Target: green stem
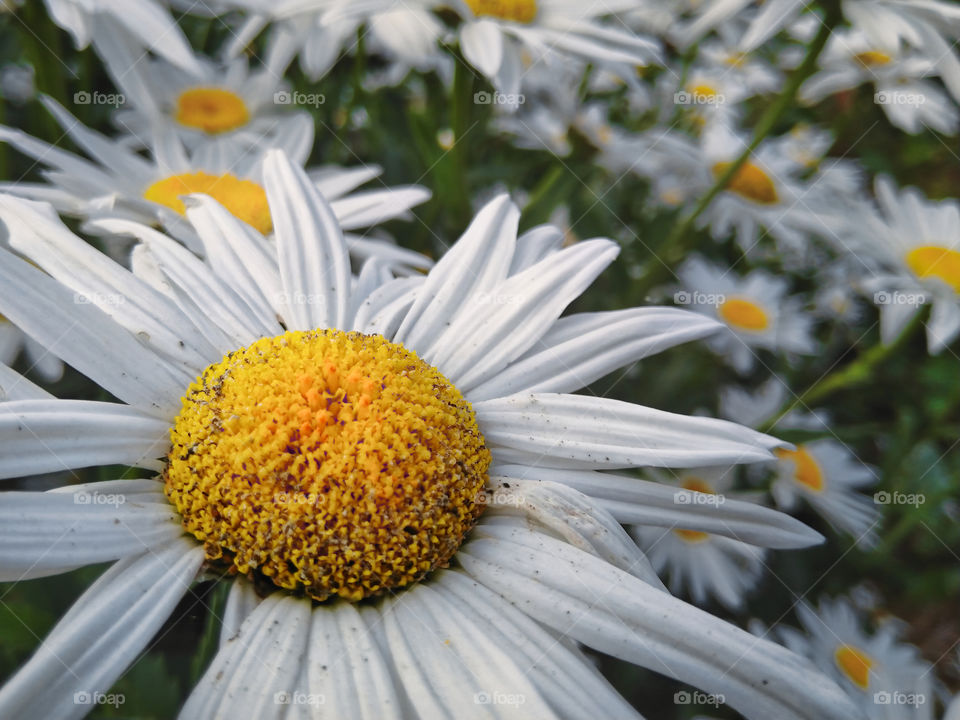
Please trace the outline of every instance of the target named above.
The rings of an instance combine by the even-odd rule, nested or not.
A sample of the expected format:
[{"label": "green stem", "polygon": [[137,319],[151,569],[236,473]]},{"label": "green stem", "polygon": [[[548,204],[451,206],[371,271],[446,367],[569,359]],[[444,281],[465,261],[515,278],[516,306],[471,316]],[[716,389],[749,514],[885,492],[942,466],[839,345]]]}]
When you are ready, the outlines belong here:
[{"label": "green stem", "polygon": [[477,130],[471,126],[476,122],[474,96],[474,75],[472,70],[463,58],[456,54],[451,103],[451,126],[454,136],[454,145],[449,152],[454,170],[456,181],[456,187],[450,189],[456,192],[456,208],[461,219],[468,220],[471,210],[469,191],[466,176],[469,154],[469,143],[466,137]]},{"label": "green stem", "polygon": [[797,398],[789,402],[759,429],[764,432],[770,432],[784,415],[797,407],[806,408],[816,404],[838,391],[868,381],[877,367],[900,349],[923,323],[924,311],[916,313],[909,323],[895,340],[888,344],[879,344],[862,353],[855,361],[831,373],[808,389]]},{"label": "green stem", "polygon": [[691,213],[676,224],[666,239],[660,261],[653,266],[644,283],[645,290],[670,278],[662,276],[671,272],[673,267],[684,259],[696,220],[709,206],[719,193],[724,190],[762,142],[771,132],[784,114],[793,104],[802,84],[816,69],[817,61],[825,46],[833,28],[842,19],[838,5],[831,3],[827,5],[826,15],[817,34],[808,49],[805,58],[789,78],[781,93],[762,115],[756,125],[752,139],[746,148],[716,181],[710,189],[698,202]]}]

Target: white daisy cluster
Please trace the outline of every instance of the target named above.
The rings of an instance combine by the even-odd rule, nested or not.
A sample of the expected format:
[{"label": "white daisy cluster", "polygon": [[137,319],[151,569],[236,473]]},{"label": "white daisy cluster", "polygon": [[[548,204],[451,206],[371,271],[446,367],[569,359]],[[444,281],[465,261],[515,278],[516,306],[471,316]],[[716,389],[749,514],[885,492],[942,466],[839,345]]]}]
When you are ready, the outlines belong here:
[{"label": "white daisy cluster", "polygon": [[[810,608],[803,599],[834,569],[865,566],[940,515],[918,512],[925,473],[911,459],[955,431],[960,393],[943,389],[930,419],[905,415],[900,445],[887,418],[850,416],[891,398],[829,404],[835,393],[865,386],[905,345],[930,377],[941,378],[960,337],[960,204],[917,171],[905,189],[894,180],[903,148],[950,144],[960,128],[960,10],[940,0],[666,0],[45,0],[43,4],[0,3],[0,39],[20,37],[0,60],[30,77],[0,79],[0,531],[0,581],[11,587],[110,563],[0,686],[0,718],[81,718],[101,704],[122,705],[124,678],[190,606],[208,622],[177,703],[178,718],[546,719],[691,717],[691,706],[757,720],[841,720],[950,717],[947,686],[891,621],[873,633],[845,600]],[[674,683],[674,708],[621,694],[602,671],[613,660]],[[747,631],[757,598],[769,631]],[[949,513],[949,480],[931,490]],[[62,29],[76,50],[56,55]],[[804,632],[779,625],[794,610]]]}]

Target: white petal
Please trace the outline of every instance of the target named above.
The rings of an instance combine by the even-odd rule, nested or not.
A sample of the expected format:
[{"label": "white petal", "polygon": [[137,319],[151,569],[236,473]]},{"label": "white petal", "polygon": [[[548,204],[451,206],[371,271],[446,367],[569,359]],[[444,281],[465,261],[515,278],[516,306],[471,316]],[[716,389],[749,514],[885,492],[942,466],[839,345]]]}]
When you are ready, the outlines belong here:
[{"label": "white petal", "polygon": [[560,249],[565,239],[564,234],[559,228],[553,225],[540,225],[524,233],[518,238],[511,268],[509,272],[510,276],[519,273]]},{"label": "white petal", "polygon": [[535,480],[565,484],[594,499],[621,523],[696,530],[729,537],[744,542],[768,548],[794,548],[805,547],[823,542],[823,536],[789,515],[755,503],[728,498],[709,503],[693,501],[692,492],[672,486],[628,476],[584,470],[561,470],[520,465],[504,465],[491,468],[491,477]]},{"label": "white petal", "polygon": [[527,350],[543,336],[568,305],[580,295],[619,253],[619,246],[608,240],[593,240],[580,243],[554,254],[532,267],[506,280],[485,293],[477,294],[467,299],[456,321],[440,334],[430,353],[425,354],[424,359],[439,369],[464,392],[488,379]]},{"label": "white petal", "polygon": [[0,478],[21,477],[29,475],[103,465],[118,464],[141,467],[156,467],[155,459],[164,455],[169,447],[169,423],[122,404],[74,400],[15,400],[0,404]]},{"label": "white petal", "polygon": [[178,514],[162,495],[137,494],[127,498],[111,483],[94,483],[76,491],[73,487],[61,488],[59,492],[0,492],[0,582],[13,582],[56,574],[87,565],[115,560],[161,547],[184,534]]},{"label": "white petal", "polygon": [[620,524],[605,510],[587,496],[563,484],[547,481],[518,480],[493,476],[491,480],[498,483],[488,495],[488,508],[470,537],[502,537],[519,520],[525,520],[532,529],[539,528],[563,539],[567,542],[608,562],[656,587],[663,587],[656,573],[644,555]]},{"label": "white petal", "polygon": [[276,592],[264,600],[243,623],[238,634],[224,644],[182,708],[180,717],[186,719],[200,718],[215,720],[243,717],[260,718],[281,718],[286,710],[280,696],[296,685],[305,654],[311,611],[310,600],[293,597],[283,592]]},{"label": "white petal", "polygon": [[[483,628],[427,584],[421,583],[405,591],[383,609],[384,625],[392,656],[407,695],[418,717],[425,718],[453,717],[469,720],[484,718],[553,718],[557,715],[551,711],[515,659],[493,642]],[[518,704],[483,702],[484,694],[492,698],[494,694],[524,699]]]},{"label": "white petal", "polygon": [[727,421],[674,414],[606,398],[556,394],[523,394],[473,404],[480,427],[498,462],[533,459],[543,466],[606,469],[649,466],[656,467],[697,467],[767,460],[773,458],[768,449],[782,444],[775,439]]},{"label": "white petal", "polygon": [[468,399],[474,402],[525,392],[571,392],[586,386],[615,370],[679,344],[707,336],[721,328],[719,323],[703,315],[673,308],[649,307],[610,312],[576,314],[560,319],[529,351],[485,382],[465,393]]},{"label": "white petal", "polygon": [[460,34],[461,49],[466,60],[484,75],[489,78],[494,77],[498,72],[503,59],[503,36],[497,24],[490,20],[474,20],[463,24]]},{"label": "white petal", "polygon": [[532,618],[516,609],[502,598],[460,571],[445,571],[436,574],[435,585],[450,595],[449,599],[480,621],[492,640],[507,650],[521,665],[530,679],[560,716],[574,720],[585,718],[635,719],[641,717],[597,670],[592,661],[575,649],[564,643]]},{"label": "white petal", "polygon": [[28,380],[6,365],[0,364],[0,402],[23,400],[53,400],[54,396]]},{"label": "white petal", "polygon": [[91,706],[74,701],[75,694],[105,692],[136,659],[168,618],[189,588],[203,560],[203,549],[191,540],[176,540],[166,548],[119,561],[88,589],[54,628],[34,655],[0,691],[0,717],[79,719],[89,712]]},{"label": "white petal", "polygon": [[457,314],[467,298],[489,290],[504,279],[511,262],[516,240],[516,231],[519,220],[519,211],[506,195],[502,195],[489,202],[477,215],[463,236],[444,256],[430,272],[394,339],[423,355],[429,351],[440,335]]},{"label": "white petal", "polygon": [[308,692],[322,696],[324,713],[331,717],[347,717],[362,720],[399,720],[403,717],[401,703],[388,667],[372,633],[354,604],[343,602],[315,609],[312,616],[307,659],[304,676],[304,687]]},{"label": "white petal", "polygon": [[178,399],[193,378],[143,345],[99,309],[88,304],[77,304],[73,292],[44,273],[6,251],[0,249],[0,312],[63,360],[120,399],[147,412],[164,417],[174,417],[178,409]]},{"label": "white petal", "polygon": [[859,716],[849,697],[806,660],[777,645],[761,639],[650,586],[612,566],[562,542],[526,531],[515,530],[516,536],[527,535],[522,545],[493,539],[479,539],[460,549],[458,560],[468,573],[544,624],[595,649],[654,670],[723,697],[725,702],[749,718],[787,720],[848,720]]},{"label": "white petal", "polygon": [[351,270],[341,229],[329,205],[316,189],[304,172],[279,151],[269,151],[264,162],[264,180],[277,240],[281,279],[286,298],[288,330],[310,330],[320,328],[344,328],[348,317]]},{"label": "white petal", "polygon": [[222,648],[238,634],[242,625],[253,612],[262,600],[257,593],[254,584],[242,576],[238,576],[233,581],[231,585],[221,624],[220,641],[219,647]]},{"label": "white petal", "polygon": [[341,199],[331,201],[330,205],[343,230],[352,230],[372,226],[400,216],[413,207],[429,200],[431,196],[430,190],[418,186],[400,187],[357,193]]}]

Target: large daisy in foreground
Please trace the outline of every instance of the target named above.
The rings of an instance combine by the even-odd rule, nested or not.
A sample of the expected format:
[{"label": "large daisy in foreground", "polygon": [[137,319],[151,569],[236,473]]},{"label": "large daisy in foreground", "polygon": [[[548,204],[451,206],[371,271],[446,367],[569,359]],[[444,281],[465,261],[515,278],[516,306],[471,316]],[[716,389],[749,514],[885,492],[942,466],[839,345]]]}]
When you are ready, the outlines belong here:
[{"label": "large daisy in foreground", "polygon": [[[558,317],[618,253],[614,243],[598,238],[561,250],[562,233],[544,226],[517,238],[518,210],[503,196],[484,207],[461,239],[427,276],[393,279],[375,259],[354,278],[335,216],[301,168],[273,152],[263,174],[277,233],[277,256],[267,257],[246,242],[229,242],[240,223],[209,198],[191,198],[188,214],[205,244],[208,265],[165,236],[131,221],[111,220],[113,230],[137,234],[167,278],[155,287],[104,257],[27,201],[3,197],[0,214],[11,230],[11,245],[43,270],[7,252],[0,254],[0,310],[120,400],[114,403],[54,399],[14,376],[10,402],[0,403],[0,478],[118,463],[159,472],[159,476],[73,486],[50,492],[5,492],[0,503],[0,580],[27,580],[113,559],[117,563],[85,593],[0,694],[0,717],[76,717],[90,707],[70,705],[72,695],[106,691],[149,642],[201,570],[233,582],[219,652],[182,710],[182,718],[318,716],[385,718],[492,717],[638,717],[579,651],[577,642],[701,687],[752,718],[855,718],[849,699],[805,660],[669,596],[618,521],[675,523],[675,489],[604,471],[644,466],[700,466],[768,459],[777,440],[726,421],[676,415],[609,399],[567,394],[628,362],[713,330],[714,322],[676,309],[649,308]],[[798,547],[820,539],[804,525],[773,510],[732,500],[719,507],[689,506],[682,525],[776,547]],[[94,293],[95,287],[122,294],[122,304]],[[72,304],[73,293],[83,293],[92,303]]]}]

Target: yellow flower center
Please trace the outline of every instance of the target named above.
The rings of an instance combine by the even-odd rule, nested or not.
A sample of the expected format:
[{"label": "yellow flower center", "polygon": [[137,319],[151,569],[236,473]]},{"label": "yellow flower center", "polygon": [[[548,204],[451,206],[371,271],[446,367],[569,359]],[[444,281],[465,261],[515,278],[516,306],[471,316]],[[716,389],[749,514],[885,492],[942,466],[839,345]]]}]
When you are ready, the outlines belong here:
[{"label": "yellow flower center", "polygon": [[715,98],[718,94],[717,90],[712,86],[705,84],[699,84],[688,87],[688,91],[690,94],[700,98],[711,99]]},{"label": "yellow flower center", "polygon": [[683,479],[680,484],[682,488],[692,491],[710,494],[716,494],[711,485],[698,477],[691,476]]},{"label": "yellow flower center", "polygon": [[795,467],[794,474],[795,482],[815,492],[821,492],[825,486],[825,478],[818,462],[802,444],[796,450],[778,449],[773,452],[781,459],[793,461]]},{"label": "yellow flower center", "polygon": [[487,16],[522,23],[531,23],[535,18],[538,10],[536,0],[466,0],[467,4],[477,17]]},{"label": "yellow flower center", "polygon": [[212,134],[227,132],[247,124],[250,118],[249,112],[243,99],[231,91],[219,88],[201,88],[190,88],[181,94],[177,100],[176,119],[181,125],[202,130]]},{"label": "yellow flower center", "polygon": [[960,293],[960,252],[940,246],[929,245],[918,247],[910,251],[906,257],[906,262],[915,275],[921,279],[930,278],[937,278],[952,288],[955,292]]},{"label": "yellow flower center", "polygon": [[848,679],[860,688],[866,690],[869,685],[869,674],[874,662],[867,654],[852,645],[842,645],[835,651],[834,658],[838,667]]},{"label": "yellow flower center", "polygon": [[[755,164],[747,161],[734,175],[729,182],[726,189],[756,203],[764,205],[771,205],[780,202],[775,183],[768,174]],[[714,175],[718,178],[725,174],[733,163],[729,162],[718,162],[712,167]]]},{"label": "yellow flower center", "polygon": [[718,313],[723,321],[736,329],[757,332],[765,330],[770,326],[770,319],[768,313],[759,305],[749,300],[740,298],[730,298],[718,306]]},{"label": "yellow flower center", "polygon": [[200,171],[171,176],[154,183],[144,193],[145,199],[165,206],[184,216],[185,208],[181,196],[194,193],[207,194],[216,200],[236,217],[252,226],[265,235],[273,231],[272,221],[265,191],[260,185],[249,180],[240,179],[229,173],[217,176]]},{"label": "yellow flower center", "polygon": [[893,59],[888,54],[878,51],[866,51],[855,55],[853,59],[865,68],[868,68],[886,65],[890,63]]},{"label": "yellow flower center", "polygon": [[709,534],[704,532],[684,529],[675,529],[673,532],[684,541],[691,543],[700,543],[709,539]]},{"label": "yellow flower center", "polygon": [[732,52],[726,55],[725,60],[726,64],[731,67],[740,67],[746,62],[747,54],[743,52]]},{"label": "yellow flower center", "polygon": [[[714,490],[708,483],[697,477],[692,476],[681,479],[680,485],[683,489],[710,494],[715,494]],[[674,533],[683,540],[690,543],[698,543],[703,542],[709,539],[709,534],[704,532],[684,529],[675,529]]]},{"label": "yellow flower center", "polygon": [[166,494],[182,516],[185,528],[204,544],[208,559],[245,575],[268,578],[278,587],[301,591],[318,601],[336,595],[353,601],[412,583],[449,561],[483,510],[483,491],[491,458],[470,405],[447,379],[408,350],[383,338],[333,330],[317,330],[261,339],[209,366],[188,389],[171,433],[172,445],[164,475]]}]

